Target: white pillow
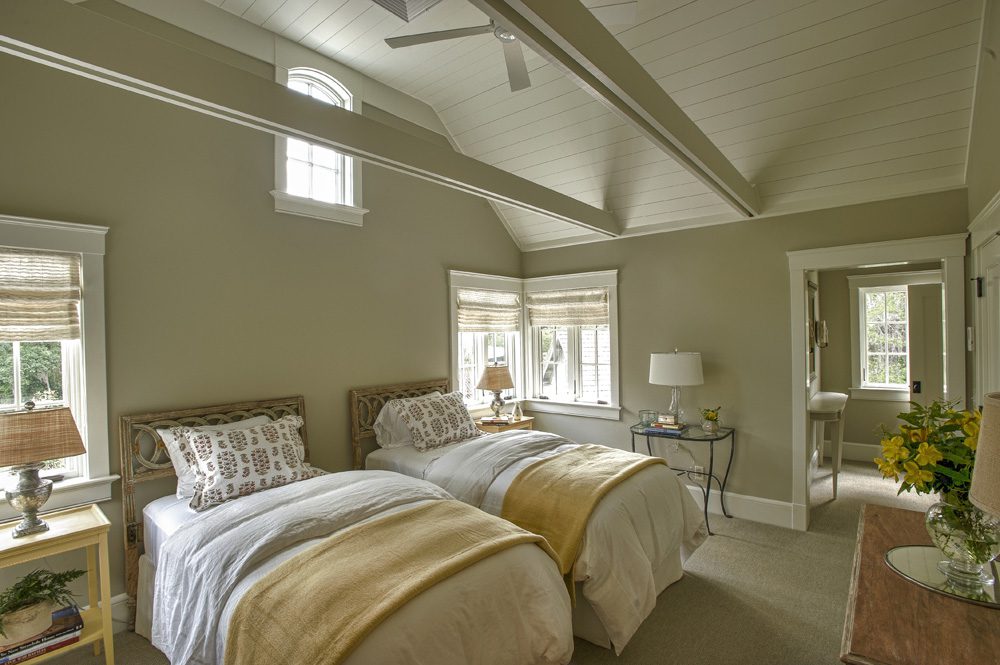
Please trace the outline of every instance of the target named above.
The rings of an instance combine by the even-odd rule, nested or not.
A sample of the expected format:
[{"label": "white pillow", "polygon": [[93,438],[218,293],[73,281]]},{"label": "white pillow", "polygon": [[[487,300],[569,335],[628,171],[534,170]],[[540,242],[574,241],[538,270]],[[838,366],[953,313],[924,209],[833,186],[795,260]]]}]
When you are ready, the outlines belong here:
[{"label": "white pillow", "polygon": [[418,399],[408,400],[399,407],[399,415],[409,430],[413,446],[418,450],[423,451],[478,437],[484,434],[476,426],[464,403],[463,395],[458,391],[430,399]]},{"label": "white pillow", "polygon": [[[178,428],[160,428],[156,430],[164,443],[178,479],[176,493],[178,499],[191,498],[194,494],[194,486],[197,480],[196,475],[196,469],[189,466],[185,459],[174,431]],[[185,428],[197,432],[224,431],[246,428],[271,422],[267,414],[231,423]],[[300,455],[300,460],[304,455],[304,450]]]},{"label": "white pillow", "polygon": [[301,417],[288,415],[275,421],[245,428],[221,430],[217,428],[199,431],[192,428],[179,427],[174,429],[175,436],[181,443],[180,448],[189,465],[195,464],[197,480],[190,507],[199,512],[230,500],[264,490],[275,488],[326,473],[305,464],[300,458],[299,449],[305,448],[298,431],[303,422]]},{"label": "white pillow", "polygon": [[395,399],[387,402],[380,412],[373,426],[377,444],[382,448],[387,449],[398,448],[413,445],[413,441],[409,429],[400,416],[400,408],[409,401],[437,398],[441,397],[440,391],[435,391],[426,395],[412,398]]}]

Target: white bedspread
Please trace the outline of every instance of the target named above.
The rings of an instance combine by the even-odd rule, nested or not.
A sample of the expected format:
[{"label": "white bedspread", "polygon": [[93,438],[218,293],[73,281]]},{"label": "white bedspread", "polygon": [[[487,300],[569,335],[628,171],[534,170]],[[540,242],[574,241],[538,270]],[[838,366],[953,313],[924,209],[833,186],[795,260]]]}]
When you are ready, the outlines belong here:
[{"label": "white bedspread", "polygon": [[[389,472],[343,472],[319,477],[244,497],[214,508],[181,525],[159,548],[153,604],[152,642],[176,665],[222,663],[229,620],[241,596],[263,575],[326,535],[360,522],[425,501],[451,499],[444,491],[431,484]],[[421,594],[380,625],[347,660],[352,665],[397,662],[425,664],[494,663],[567,663],[573,651],[569,600],[555,564],[535,545],[521,545],[479,562]]]},{"label": "white bedspread", "polygon": [[[675,568],[694,551],[707,535],[702,514],[684,484],[666,466],[658,465],[643,470],[614,489],[598,504],[587,527],[581,552],[574,571],[576,579],[605,629],[617,653],[621,652],[641,623],[654,609],[658,591],[674,579],[658,584],[657,571],[670,569],[671,559],[680,559]],[[484,436],[441,449],[414,454],[403,449],[379,450],[368,456],[368,467],[397,469],[428,480],[446,489],[455,497],[497,515],[501,513],[504,495],[517,474],[532,462],[577,444],[554,434],[536,431],[515,430]],[[418,455],[424,455],[421,469]]]}]

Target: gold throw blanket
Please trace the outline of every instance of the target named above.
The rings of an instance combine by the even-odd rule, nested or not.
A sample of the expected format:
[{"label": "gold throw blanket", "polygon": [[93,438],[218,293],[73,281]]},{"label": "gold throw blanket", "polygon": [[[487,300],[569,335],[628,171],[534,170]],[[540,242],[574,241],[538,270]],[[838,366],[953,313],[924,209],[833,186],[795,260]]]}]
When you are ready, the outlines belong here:
[{"label": "gold throw blanket", "polygon": [[596,505],[609,491],[639,471],[654,464],[666,464],[665,460],[592,444],[584,444],[566,451],[534,462],[518,474],[506,492],[501,516],[527,530],[544,536],[556,554],[560,569],[572,594],[573,588],[572,570],[579,553],[587,524]]},{"label": "gold throw blanket", "polygon": [[542,538],[454,499],[429,502],[338,531],[317,545],[288,560],[255,583],[240,600],[229,624],[225,655],[225,665],[272,665],[279,663],[337,664],[343,662],[374,628],[411,599],[437,583],[487,557],[522,543],[537,543],[555,560],[554,554]]}]

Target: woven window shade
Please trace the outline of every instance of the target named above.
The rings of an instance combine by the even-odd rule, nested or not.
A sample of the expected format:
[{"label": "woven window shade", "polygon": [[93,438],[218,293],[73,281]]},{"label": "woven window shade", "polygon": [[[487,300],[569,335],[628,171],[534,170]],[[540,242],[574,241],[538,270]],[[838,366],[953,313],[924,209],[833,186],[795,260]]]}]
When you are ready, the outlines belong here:
[{"label": "woven window shade", "polygon": [[458,331],[463,332],[516,332],[520,330],[521,307],[519,294],[515,292],[469,289],[458,289],[457,317]]},{"label": "woven window shade", "polygon": [[585,288],[567,290],[532,292],[525,294],[530,326],[560,326],[605,325],[609,324],[609,297],[607,288]]},{"label": "woven window shade", "polygon": [[75,254],[59,254],[0,248],[0,341],[54,341],[80,338],[80,324],[79,307],[81,296],[80,257]]}]

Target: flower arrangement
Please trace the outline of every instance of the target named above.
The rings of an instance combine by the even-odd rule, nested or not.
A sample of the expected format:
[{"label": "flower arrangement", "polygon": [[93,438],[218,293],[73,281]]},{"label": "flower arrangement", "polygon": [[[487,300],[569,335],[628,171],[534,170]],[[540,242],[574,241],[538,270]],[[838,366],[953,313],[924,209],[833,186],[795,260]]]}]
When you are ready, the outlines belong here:
[{"label": "flower arrangement", "polygon": [[898,493],[911,490],[920,493],[941,493],[942,497],[949,497],[963,504],[967,503],[982,413],[977,411],[955,410],[955,403],[935,401],[927,407],[913,402],[910,411],[897,414],[901,421],[898,434],[884,428],[881,442],[882,456],[874,460],[883,476],[897,481],[902,480]]},{"label": "flower arrangement", "polygon": [[3,619],[10,614],[40,602],[50,602],[58,606],[73,604],[73,596],[69,588],[68,584],[84,574],[83,570],[74,569],[68,571],[57,573],[46,570],[36,570],[26,575],[0,594],[0,635],[7,637]]},{"label": "flower arrangement", "polygon": [[722,406],[718,406],[713,408],[704,408],[700,409],[703,420],[713,422],[719,422],[719,412]]}]

